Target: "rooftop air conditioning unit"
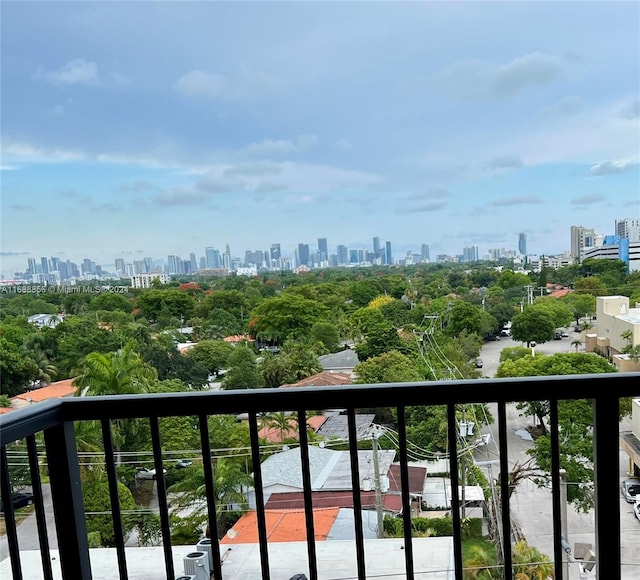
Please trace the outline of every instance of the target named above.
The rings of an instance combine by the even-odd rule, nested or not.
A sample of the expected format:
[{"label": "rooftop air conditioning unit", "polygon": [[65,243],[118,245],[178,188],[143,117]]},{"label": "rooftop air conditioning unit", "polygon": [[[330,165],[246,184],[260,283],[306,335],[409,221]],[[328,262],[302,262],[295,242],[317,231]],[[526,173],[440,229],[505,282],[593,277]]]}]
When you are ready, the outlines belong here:
[{"label": "rooftop air conditioning unit", "polygon": [[208,557],[207,552],[198,551],[187,554],[183,559],[183,562],[185,574],[194,576],[195,580],[209,580],[210,576]]},{"label": "rooftop air conditioning unit", "polygon": [[209,568],[210,572],[213,571],[213,554],[212,543],[211,539],[207,538],[202,538],[204,539],[199,540],[196,546],[196,550],[208,553],[208,558]]}]

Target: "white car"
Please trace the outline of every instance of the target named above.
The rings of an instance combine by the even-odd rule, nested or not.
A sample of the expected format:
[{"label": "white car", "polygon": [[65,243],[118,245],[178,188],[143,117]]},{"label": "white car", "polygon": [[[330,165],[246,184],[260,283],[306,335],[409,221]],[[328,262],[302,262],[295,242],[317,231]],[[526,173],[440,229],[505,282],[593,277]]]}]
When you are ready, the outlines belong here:
[{"label": "white car", "polygon": [[639,521],[640,519],[640,503],[638,503],[638,499],[636,498],[635,502],[633,504],[633,512],[635,516]]},{"label": "white car", "polygon": [[[155,467],[152,469],[144,468],[136,473],[136,478],[138,479],[151,480],[155,480],[157,476]],[[163,468],[163,474],[166,474],[167,470]]]}]

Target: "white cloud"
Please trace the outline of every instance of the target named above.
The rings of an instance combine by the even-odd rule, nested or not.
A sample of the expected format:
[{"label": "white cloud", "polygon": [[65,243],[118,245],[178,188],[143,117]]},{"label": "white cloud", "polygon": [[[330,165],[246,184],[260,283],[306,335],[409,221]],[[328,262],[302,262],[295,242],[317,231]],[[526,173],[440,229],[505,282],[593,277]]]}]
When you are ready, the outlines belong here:
[{"label": "white cloud", "polygon": [[228,84],[226,80],[223,76],[199,70],[192,70],[181,77],[178,81],[176,87],[179,92],[188,97],[215,98],[223,96],[228,89]]},{"label": "white cloud", "polygon": [[597,193],[590,193],[571,199],[571,205],[582,206],[590,205],[604,201],[607,199],[604,195]]},{"label": "white cloud", "polygon": [[247,146],[246,152],[252,155],[264,156],[275,155],[284,155],[290,153],[298,153],[303,152],[311,148],[318,140],[318,136],[311,134],[302,134],[297,136],[295,142],[288,140],[275,140],[266,138],[259,142],[254,142]]},{"label": "white cloud", "polygon": [[341,138],[334,142],[333,147],[339,150],[345,151],[349,151],[353,149],[353,145],[347,140],[343,138]]},{"label": "white cloud", "polygon": [[445,68],[433,78],[446,92],[452,96],[465,99],[472,98],[511,97],[529,87],[546,85],[557,79],[562,74],[562,60],[555,56],[534,52],[514,59],[504,65],[498,65],[486,61],[474,60],[466,60],[455,62]]},{"label": "white cloud", "polygon": [[50,71],[38,71],[35,76],[58,86],[69,85],[77,85],[96,86],[100,84],[97,65],[93,62],[80,58],[69,61],[58,69]]},{"label": "white cloud", "polygon": [[592,176],[598,176],[623,173],[632,170],[640,165],[638,161],[621,160],[617,161],[607,161],[590,166],[589,173]]},{"label": "white cloud", "polygon": [[498,199],[491,202],[490,205],[495,207],[502,206],[531,205],[537,205],[542,203],[542,199],[536,196],[526,195],[518,195],[514,196]]}]

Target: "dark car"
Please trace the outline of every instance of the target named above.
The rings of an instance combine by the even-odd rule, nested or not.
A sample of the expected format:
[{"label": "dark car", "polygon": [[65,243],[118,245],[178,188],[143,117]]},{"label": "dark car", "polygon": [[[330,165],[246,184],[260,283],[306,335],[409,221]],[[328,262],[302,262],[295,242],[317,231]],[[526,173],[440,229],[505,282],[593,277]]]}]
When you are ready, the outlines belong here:
[{"label": "dark car", "polygon": [[476,368],[481,368],[483,367],[483,363],[482,359],[478,357],[478,358],[475,359],[474,364]]},{"label": "dark car", "polygon": [[[29,492],[15,492],[12,497],[13,508],[14,510],[18,509],[32,505],[34,501],[34,497],[33,493]],[[1,504],[0,505],[0,510],[4,511]]]},{"label": "dark car", "polygon": [[561,340],[562,338],[561,332],[557,331],[554,334],[554,340]]}]

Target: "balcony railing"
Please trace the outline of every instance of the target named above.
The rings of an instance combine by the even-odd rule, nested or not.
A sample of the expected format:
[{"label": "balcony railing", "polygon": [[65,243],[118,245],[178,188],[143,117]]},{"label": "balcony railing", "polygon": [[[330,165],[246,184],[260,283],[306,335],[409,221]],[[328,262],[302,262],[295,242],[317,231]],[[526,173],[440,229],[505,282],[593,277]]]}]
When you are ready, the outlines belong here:
[{"label": "balcony railing", "polygon": [[[11,503],[7,444],[26,439],[42,566],[42,578],[53,579],[42,490],[36,435],[43,434],[58,544],[59,564],[64,580],[92,579],[74,421],[101,421],[105,463],[110,492],[119,578],[129,578],[117,489],[116,463],[111,431],[113,420],[147,418],[150,422],[154,463],[158,479],[157,487],[166,578],[172,580],[178,576],[172,548],[169,515],[163,471],[163,451],[158,420],[163,417],[196,416],[199,420],[202,457],[211,457],[208,416],[248,414],[255,487],[261,578],[270,579],[270,565],[260,462],[259,415],[291,410],[303,426],[309,412],[327,409],[344,409],[347,413],[353,496],[355,545],[358,579],[367,578],[357,452],[356,409],[389,407],[397,409],[404,532],[404,567],[396,573],[410,579],[416,577],[412,539],[405,410],[409,406],[444,405],[447,409],[453,540],[452,578],[463,579],[461,500],[459,492],[456,404],[497,403],[499,463],[500,530],[502,538],[513,538],[508,473],[506,405],[513,402],[550,401],[550,421],[552,468],[550,476],[553,517],[553,559],[556,580],[568,580],[561,564],[563,556],[558,401],[590,398],[593,402],[596,578],[614,580],[623,578],[621,561],[619,471],[619,399],[640,396],[640,373],[480,380],[237,391],[181,393],[71,398],[45,402],[6,414],[0,418],[2,494],[8,546],[14,580],[23,578],[15,516]],[[309,580],[319,579],[315,536],[307,434],[304,429],[299,432],[303,478]],[[213,469],[210,461],[203,461],[209,528],[217,530]],[[213,560],[212,578],[224,580],[219,540],[211,533]],[[502,553],[503,579],[514,579],[512,545],[506,540]]]}]

